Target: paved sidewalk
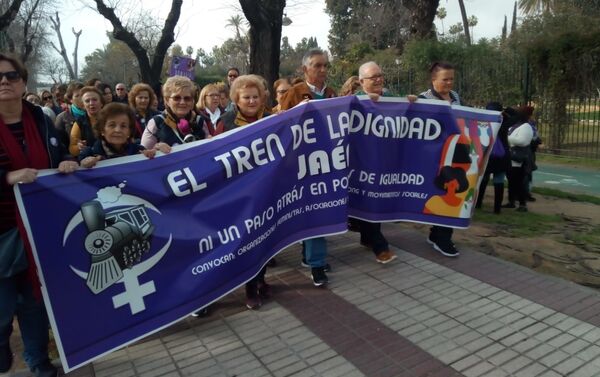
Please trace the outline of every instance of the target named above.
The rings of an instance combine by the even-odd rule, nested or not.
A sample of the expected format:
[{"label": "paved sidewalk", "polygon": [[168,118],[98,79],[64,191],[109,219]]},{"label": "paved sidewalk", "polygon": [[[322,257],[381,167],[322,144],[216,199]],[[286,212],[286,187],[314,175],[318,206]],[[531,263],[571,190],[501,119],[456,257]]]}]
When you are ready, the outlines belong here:
[{"label": "paved sidewalk", "polygon": [[[73,377],[92,376],[104,377],[153,376],[308,376],[395,376],[527,376],[600,376],[600,292],[541,274],[480,253],[462,249],[460,258],[446,258],[433,251],[420,233],[400,224],[386,224],[382,229],[399,258],[388,265],[377,264],[371,251],[359,245],[357,233],[350,233],[328,238],[332,271],[328,289],[314,288],[309,278],[309,270],[299,267],[300,246],[291,247],[277,257],[278,267],[269,269],[267,279],[274,287],[274,298],[257,311],[245,310],[243,292],[239,290],[218,303],[210,317],[201,319],[189,318],[155,335],[68,374]],[[23,371],[15,376],[28,376]]]}]

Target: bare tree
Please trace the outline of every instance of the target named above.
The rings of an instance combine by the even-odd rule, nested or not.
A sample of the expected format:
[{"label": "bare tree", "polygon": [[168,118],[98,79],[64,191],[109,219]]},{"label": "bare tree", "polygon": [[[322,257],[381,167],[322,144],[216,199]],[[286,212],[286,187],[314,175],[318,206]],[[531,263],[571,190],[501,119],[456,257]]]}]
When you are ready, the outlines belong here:
[{"label": "bare tree", "polygon": [[434,38],[435,34],[433,28],[433,23],[439,4],[439,0],[413,0],[409,1],[405,1],[405,6],[410,10],[410,36],[421,39]]},{"label": "bare tree", "polygon": [[279,78],[280,52],[280,43],[281,39],[283,11],[286,4],[286,0],[240,0],[243,12],[250,25],[249,33],[250,39],[250,64],[249,69],[250,73],[262,75],[266,79],[270,86]]},{"label": "bare tree", "polygon": [[67,69],[67,71],[71,80],[78,80],[78,62],[77,55],[79,40],[82,31],[76,32],[74,28],[72,28],[72,31],[75,36],[76,40],[75,46],[73,54],[73,66],[71,63],[66,50],[63,40],[60,28],[61,26],[60,21],[59,14],[57,11],[55,14],[55,18],[49,17],[53,28],[57,35],[59,41],[60,49],[53,43],[51,41],[51,46],[60,54],[64,61]]},{"label": "bare tree", "polygon": [[115,8],[107,6],[103,0],[95,0],[96,5],[98,12],[108,20],[113,26],[113,35],[115,39],[122,41],[131,49],[138,61],[143,81],[153,86],[160,84],[160,77],[166,53],[169,47],[175,40],[174,30],[180,16],[183,0],[172,0],[171,4],[171,8],[163,26],[160,37],[154,50],[150,50],[144,47],[140,40],[132,30],[126,27],[115,13]]}]

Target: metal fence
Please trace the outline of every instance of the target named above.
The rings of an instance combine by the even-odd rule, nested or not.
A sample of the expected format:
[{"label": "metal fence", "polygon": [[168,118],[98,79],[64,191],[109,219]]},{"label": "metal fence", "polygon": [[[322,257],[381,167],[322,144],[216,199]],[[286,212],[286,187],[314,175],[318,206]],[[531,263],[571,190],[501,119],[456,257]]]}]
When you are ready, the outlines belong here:
[{"label": "metal fence", "polygon": [[[567,100],[566,103],[557,104],[544,95],[544,83],[537,80],[526,59],[516,56],[507,56],[493,64],[478,62],[462,63],[456,71],[455,87],[467,105],[477,107],[484,107],[489,101],[499,101],[505,106],[518,106],[524,103],[535,107],[534,117],[544,144],[540,148],[540,152],[573,157],[600,159],[600,89],[583,95],[579,98]],[[386,86],[391,92],[399,95],[418,94],[428,88],[429,80],[427,72],[423,71],[406,70],[399,66],[386,66],[382,68],[386,77]],[[562,107],[559,112],[556,107]]]}]

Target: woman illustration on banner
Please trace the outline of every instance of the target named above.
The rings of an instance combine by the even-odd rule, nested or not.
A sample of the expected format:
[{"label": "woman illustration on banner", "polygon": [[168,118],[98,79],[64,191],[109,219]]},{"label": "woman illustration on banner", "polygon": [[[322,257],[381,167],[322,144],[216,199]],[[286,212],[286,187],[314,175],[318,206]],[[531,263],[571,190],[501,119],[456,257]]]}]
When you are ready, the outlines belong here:
[{"label": "woman illustration on banner", "polygon": [[478,169],[477,165],[478,155],[473,151],[470,138],[463,134],[456,134],[450,136],[446,141],[443,150],[438,174],[434,182],[435,186],[447,192],[443,195],[437,195],[431,196],[425,205],[424,213],[429,214],[459,218],[469,218],[472,212],[475,189],[477,187]]}]

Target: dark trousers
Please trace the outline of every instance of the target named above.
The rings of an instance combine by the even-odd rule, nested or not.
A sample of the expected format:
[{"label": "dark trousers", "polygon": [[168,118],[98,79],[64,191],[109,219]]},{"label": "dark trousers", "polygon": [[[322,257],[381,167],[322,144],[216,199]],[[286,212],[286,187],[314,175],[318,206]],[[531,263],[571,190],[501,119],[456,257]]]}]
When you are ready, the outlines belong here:
[{"label": "dark trousers", "polygon": [[451,241],[452,236],[453,232],[453,228],[434,225],[430,229],[430,237],[431,239],[440,241],[443,240],[447,241]]},{"label": "dark trousers", "polygon": [[267,267],[265,265],[257,275],[246,283],[247,288],[248,287],[252,287],[253,289],[257,289],[258,285],[258,283],[264,283],[265,279],[265,276]]},{"label": "dark trousers", "polygon": [[356,219],[350,219],[360,228],[360,240],[361,244],[371,247],[375,255],[377,255],[384,251],[389,249],[388,243],[386,239],[381,232],[381,223],[374,223]]},{"label": "dark trousers", "polygon": [[510,203],[515,203],[516,200],[518,200],[520,206],[526,206],[526,200],[528,196],[529,192],[529,175],[525,173],[524,167],[511,167],[507,175],[509,184],[508,186],[509,200]]}]

